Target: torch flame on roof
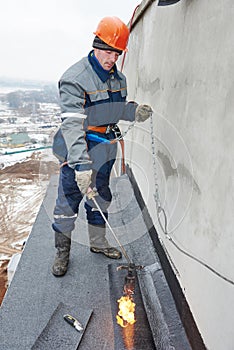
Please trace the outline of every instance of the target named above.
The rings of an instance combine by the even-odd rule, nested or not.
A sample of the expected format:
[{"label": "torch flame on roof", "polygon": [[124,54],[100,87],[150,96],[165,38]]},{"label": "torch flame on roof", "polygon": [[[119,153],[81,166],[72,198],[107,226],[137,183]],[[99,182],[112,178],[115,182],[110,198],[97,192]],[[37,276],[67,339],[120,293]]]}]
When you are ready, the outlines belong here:
[{"label": "torch flame on roof", "polygon": [[122,327],[126,327],[135,323],[136,322],[135,317],[135,304],[132,299],[129,295],[125,295],[127,296],[123,296],[118,300],[119,306],[119,310],[117,316],[116,314],[117,324],[118,324]]}]

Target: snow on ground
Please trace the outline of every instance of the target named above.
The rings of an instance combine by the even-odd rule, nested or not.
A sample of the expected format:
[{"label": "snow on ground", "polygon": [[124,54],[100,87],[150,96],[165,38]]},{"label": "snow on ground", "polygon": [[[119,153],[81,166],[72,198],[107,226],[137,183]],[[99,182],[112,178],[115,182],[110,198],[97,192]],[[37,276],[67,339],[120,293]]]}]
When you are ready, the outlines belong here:
[{"label": "snow on ground", "polygon": [[50,150],[49,146],[45,146],[42,144],[37,143],[37,144],[25,147],[11,148],[0,148],[0,170],[5,168],[9,166],[13,166],[14,164],[24,162],[29,160],[36,151],[38,148],[41,152],[43,148],[44,147],[48,147],[48,151],[47,152],[43,152],[43,158],[45,158],[50,159],[52,161],[56,160],[52,153],[52,150]]},{"label": "snow on ground", "polygon": [[26,160],[20,159],[20,163],[18,160],[17,154],[13,156],[11,161],[13,165],[0,170],[0,207],[1,211],[0,222],[1,231],[0,240],[0,260],[7,255],[12,255],[16,250],[21,249],[24,240],[28,237],[45,194],[49,181],[50,175],[54,173],[58,172],[58,164],[55,157],[51,155],[51,149],[47,149],[42,152],[34,152]]},{"label": "snow on ground", "polygon": [[[25,161],[32,156],[33,152],[34,151],[29,151],[31,152],[19,153],[18,153],[10,155],[1,155],[1,152],[0,155],[0,169],[3,169],[9,166],[13,166],[16,163],[23,162]],[[6,149],[4,149],[4,152],[8,150]],[[11,152],[13,152],[13,149],[11,149]]]},{"label": "snow on ground", "polygon": [[0,89],[0,93],[5,94],[6,94],[16,91],[28,91],[33,90],[38,91],[42,90],[39,88],[35,88],[37,87],[33,88],[29,87],[30,88],[17,86],[16,87],[12,86],[7,87],[5,86],[1,86]]},{"label": "snow on ground", "polygon": [[[7,269],[9,261],[12,257],[22,252],[22,248],[30,233],[40,207],[45,195],[51,174],[57,173],[59,169],[58,161],[53,155],[50,148],[36,150],[34,149],[45,145],[49,147],[57,127],[61,121],[59,117],[60,109],[56,103],[40,103],[40,108],[36,111],[37,114],[24,113],[19,110],[11,109],[4,98],[0,100],[0,142],[1,146],[0,151],[0,256],[0,304],[5,293],[7,282]],[[12,148],[13,144],[9,144],[9,134],[26,132],[31,140],[29,144],[24,144],[24,147]],[[16,90],[40,90],[42,89],[11,87],[0,87],[0,94],[3,95]],[[6,152],[10,152],[15,154],[6,154]]]},{"label": "snow on ground", "polygon": [[[45,195],[51,174],[59,173],[59,166],[57,160],[52,154],[51,149],[46,149],[42,151],[29,152],[30,156],[25,159],[25,155],[17,154],[10,156],[9,166],[0,169],[0,260],[0,306],[10,281],[8,271],[8,266],[13,258],[17,255],[21,254],[23,246],[27,239],[30,233],[40,207]],[[11,271],[11,279],[13,275]]]}]

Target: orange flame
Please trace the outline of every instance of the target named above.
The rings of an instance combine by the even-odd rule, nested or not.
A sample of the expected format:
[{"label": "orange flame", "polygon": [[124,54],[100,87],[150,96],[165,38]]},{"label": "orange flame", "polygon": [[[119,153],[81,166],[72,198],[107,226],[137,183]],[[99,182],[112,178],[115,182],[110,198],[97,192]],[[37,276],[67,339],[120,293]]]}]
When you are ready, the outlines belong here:
[{"label": "orange flame", "polygon": [[128,296],[123,296],[118,300],[119,306],[119,310],[117,316],[116,314],[117,324],[118,324],[122,327],[127,327],[128,325],[132,325],[136,322],[135,317],[135,304],[130,296],[126,295]]}]

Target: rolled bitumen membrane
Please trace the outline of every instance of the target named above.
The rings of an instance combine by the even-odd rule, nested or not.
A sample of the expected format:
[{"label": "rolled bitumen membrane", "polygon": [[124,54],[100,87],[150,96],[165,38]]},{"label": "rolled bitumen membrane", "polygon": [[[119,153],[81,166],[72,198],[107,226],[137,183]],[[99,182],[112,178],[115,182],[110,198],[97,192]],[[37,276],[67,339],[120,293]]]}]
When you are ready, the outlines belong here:
[{"label": "rolled bitumen membrane", "polygon": [[135,278],[135,293],[133,297],[135,305],[135,315],[136,323],[132,325],[129,325],[125,328],[124,328],[117,324],[116,317],[118,310],[118,305],[117,301],[123,294],[124,279],[127,274],[127,270],[117,270],[117,264],[109,264],[108,266],[110,286],[110,296],[114,329],[114,350],[152,350],[156,349],[154,343],[151,331],[146,314],[143,303],[140,290],[139,288],[137,276]]}]

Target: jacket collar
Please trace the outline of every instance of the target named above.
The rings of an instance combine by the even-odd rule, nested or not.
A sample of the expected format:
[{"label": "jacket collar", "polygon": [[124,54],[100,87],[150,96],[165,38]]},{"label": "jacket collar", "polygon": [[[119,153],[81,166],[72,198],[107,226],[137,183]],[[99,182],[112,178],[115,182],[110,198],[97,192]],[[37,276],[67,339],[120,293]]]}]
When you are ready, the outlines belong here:
[{"label": "jacket collar", "polygon": [[93,50],[89,53],[88,58],[88,59],[93,69],[102,81],[105,82],[110,78],[110,75],[114,75],[114,77],[120,80],[122,79],[120,77],[117,72],[116,63],[110,71],[103,69],[103,68],[94,54],[94,50]]}]

